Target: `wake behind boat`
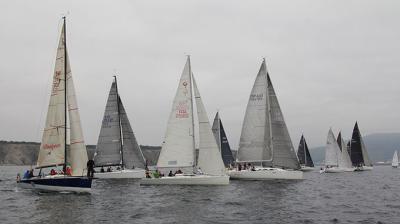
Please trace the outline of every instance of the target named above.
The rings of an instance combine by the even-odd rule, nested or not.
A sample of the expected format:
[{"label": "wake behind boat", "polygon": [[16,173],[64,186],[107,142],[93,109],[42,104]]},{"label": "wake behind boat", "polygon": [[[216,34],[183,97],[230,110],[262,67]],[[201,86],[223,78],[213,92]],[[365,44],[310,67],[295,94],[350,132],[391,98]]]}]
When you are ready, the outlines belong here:
[{"label": "wake behind boat", "polygon": [[[166,134],[157,163],[157,170],[151,174],[148,172],[145,178],[141,180],[141,184],[147,185],[151,184],[158,185],[225,185],[229,184],[229,176],[226,175],[223,161],[215,139],[212,132],[207,113],[204,106],[191,69],[190,58],[188,55],[187,61],[180,79],[177,91],[173,102],[172,109],[168,122]],[[194,124],[193,107],[193,101],[194,97],[196,101],[199,129],[199,151],[198,162],[196,165]]]},{"label": "wake behind boat", "polygon": [[[246,111],[242,128],[236,164],[236,169],[227,171],[231,179],[255,180],[276,179],[303,179],[303,173],[300,169],[300,165],[292,144],[275,91],[266,68],[266,63],[264,58],[250,95]],[[245,165],[247,169],[242,169]]]},{"label": "wake behind boat", "polygon": [[95,173],[95,177],[101,179],[123,179],[127,178],[140,179],[145,177],[145,169],[146,163],[141,149],[137,141],[132,129],[126,112],[121,99],[118,93],[117,79],[114,75],[114,80],[111,86],[103,118],[102,124],[94,158],[95,164],[98,169]]},{"label": "wake behind boat", "polygon": [[[71,71],[69,63],[66,45],[66,20],[64,16],[64,22],[58,47],[49,106],[44,130],[39,152],[36,169],[40,169],[39,175],[35,177],[32,170],[26,173],[22,179],[17,179],[18,185],[24,188],[30,188],[37,189],[41,191],[57,191],[80,192],[90,192],[91,189],[92,179],[85,176],[86,166],[88,159],[83,137],[79,113]],[[44,173],[44,168],[53,168],[50,176]],[[62,167],[60,174],[56,174],[55,169]],[[69,149],[67,151],[67,137],[69,133]],[[67,127],[67,115],[69,118],[69,127]]]}]

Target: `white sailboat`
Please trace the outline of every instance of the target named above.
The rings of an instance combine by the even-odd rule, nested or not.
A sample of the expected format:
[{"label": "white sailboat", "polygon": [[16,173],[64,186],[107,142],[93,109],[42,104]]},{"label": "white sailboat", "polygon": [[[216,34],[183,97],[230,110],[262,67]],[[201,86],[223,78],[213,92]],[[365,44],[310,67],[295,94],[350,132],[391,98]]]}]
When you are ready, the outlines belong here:
[{"label": "white sailboat", "polygon": [[340,150],[339,157],[339,168],[340,168],[345,172],[352,172],[356,169],[352,166],[352,164],[349,153],[348,152],[347,146],[345,142],[342,137],[341,133],[340,131],[337,138],[337,142]]},{"label": "white sailboat", "polygon": [[392,166],[393,168],[397,168],[399,164],[398,156],[397,149],[394,153],[392,161]]},{"label": "white sailboat", "polygon": [[[92,179],[85,176],[86,172],[86,164],[88,160],[86,148],[84,141],[73,81],[66,46],[66,20],[64,16],[64,21],[57,52],[52,88],[45,126],[39,152],[36,169],[40,169],[39,176],[32,176],[22,179],[18,182],[18,186],[36,189],[44,191],[60,191],[83,192],[90,192],[91,188]],[[62,172],[56,174],[54,170],[52,175],[45,175],[42,170],[44,168],[52,168],[57,169],[57,167],[62,167]],[[69,141],[69,148],[67,151],[67,145]],[[69,119],[69,127],[66,126]]]},{"label": "white sailboat", "polygon": [[104,114],[102,124],[94,158],[95,166],[102,169],[96,169],[95,177],[100,179],[131,178],[135,178],[140,179],[145,177],[145,170],[146,162],[140,147],[133,132],[121,99],[118,93],[118,89],[116,76],[114,76],[114,80],[111,86]]},{"label": "white sailboat", "polygon": [[332,130],[333,129],[329,129],[325,151],[325,166],[323,172],[328,173],[336,173],[343,172],[345,171],[341,168],[339,166],[340,149]]},{"label": "white sailboat", "polygon": [[[191,70],[190,56],[188,56],[186,64],[181,77],[173,103],[171,113],[169,118],[165,137],[157,164],[157,169],[166,175],[164,176],[149,175],[147,178],[142,179],[141,183],[146,185],[150,184],[161,185],[169,184],[190,185],[224,185],[229,184],[229,176],[226,175],[224,164],[215,139],[213,135],[207,114]],[[196,165],[195,146],[195,141],[193,107],[193,100],[195,97],[196,102],[199,127],[199,152],[198,161]]]},{"label": "white sailboat", "polygon": [[[265,59],[263,61],[251,92],[246,111],[243,124],[237,158],[236,159],[237,169],[227,171],[232,179],[256,180],[273,179],[303,179],[303,172],[299,170],[300,168],[299,162],[292,144],[273,86],[266,68]],[[242,169],[242,164],[246,165],[249,169]]]}]

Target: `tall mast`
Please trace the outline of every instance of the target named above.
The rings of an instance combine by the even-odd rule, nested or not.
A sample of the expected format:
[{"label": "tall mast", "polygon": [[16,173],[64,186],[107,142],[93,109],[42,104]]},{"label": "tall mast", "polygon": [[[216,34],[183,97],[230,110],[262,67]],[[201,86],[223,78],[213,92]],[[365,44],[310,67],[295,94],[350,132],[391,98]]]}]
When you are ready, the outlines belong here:
[{"label": "tall mast", "polygon": [[64,100],[64,146],[64,162],[63,169],[64,173],[66,173],[67,159],[67,58],[66,37],[66,18],[64,15],[63,20],[63,30],[64,36],[63,34],[64,54]]},{"label": "tall mast", "polygon": [[192,76],[192,72],[191,68],[190,55],[188,55],[189,69],[189,82],[191,86],[191,92],[190,90],[191,98],[191,105],[192,123],[192,133],[193,145],[194,149],[193,150],[194,157],[193,165],[193,169],[195,168],[197,164],[196,163],[196,148],[195,141],[194,124],[194,114],[193,109],[194,111],[193,102],[193,93]]},{"label": "tall mast", "polygon": [[116,86],[117,104],[118,116],[119,134],[120,150],[121,156],[121,160],[122,168],[124,168],[123,151],[122,134],[121,120],[120,111],[120,100],[118,92],[117,79],[115,75],[114,77],[114,81]]}]

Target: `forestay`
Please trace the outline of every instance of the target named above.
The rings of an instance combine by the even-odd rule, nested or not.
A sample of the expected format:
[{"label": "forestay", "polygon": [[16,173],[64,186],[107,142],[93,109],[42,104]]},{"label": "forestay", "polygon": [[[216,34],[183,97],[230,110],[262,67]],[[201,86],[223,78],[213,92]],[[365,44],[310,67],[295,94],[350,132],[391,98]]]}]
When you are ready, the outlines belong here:
[{"label": "forestay", "polygon": [[118,105],[116,84],[117,83],[113,82],[110,89],[103,118],[102,125],[100,132],[96,149],[96,154],[94,158],[95,164],[97,166],[117,165],[121,164],[121,154],[120,131],[121,131],[119,122],[118,111]]},{"label": "forestay", "polygon": [[163,142],[159,158],[157,164],[158,167],[164,168],[172,168],[193,167],[194,165],[195,154],[194,137],[193,111],[192,96],[192,88],[190,70],[190,58],[188,58],[181,76],[175,97],[173,101],[172,108],[169,118],[164,142]]},{"label": "forestay", "polygon": [[219,150],[214,136],[213,135],[209,121],[208,116],[201,98],[197,85],[193,76],[194,91],[196,102],[197,111],[199,123],[199,148],[198,167],[205,173],[211,175],[225,175],[225,167]]}]

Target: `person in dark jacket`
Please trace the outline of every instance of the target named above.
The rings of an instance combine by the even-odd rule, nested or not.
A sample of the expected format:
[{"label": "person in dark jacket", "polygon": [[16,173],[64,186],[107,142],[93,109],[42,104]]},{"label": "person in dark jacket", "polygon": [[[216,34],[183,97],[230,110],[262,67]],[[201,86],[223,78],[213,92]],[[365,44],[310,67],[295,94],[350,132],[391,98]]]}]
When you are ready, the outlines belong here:
[{"label": "person in dark jacket", "polygon": [[93,160],[91,158],[89,161],[88,159],[87,166],[87,176],[89,177],[93,177],[94,173],[94,168],[95,164]]}]

